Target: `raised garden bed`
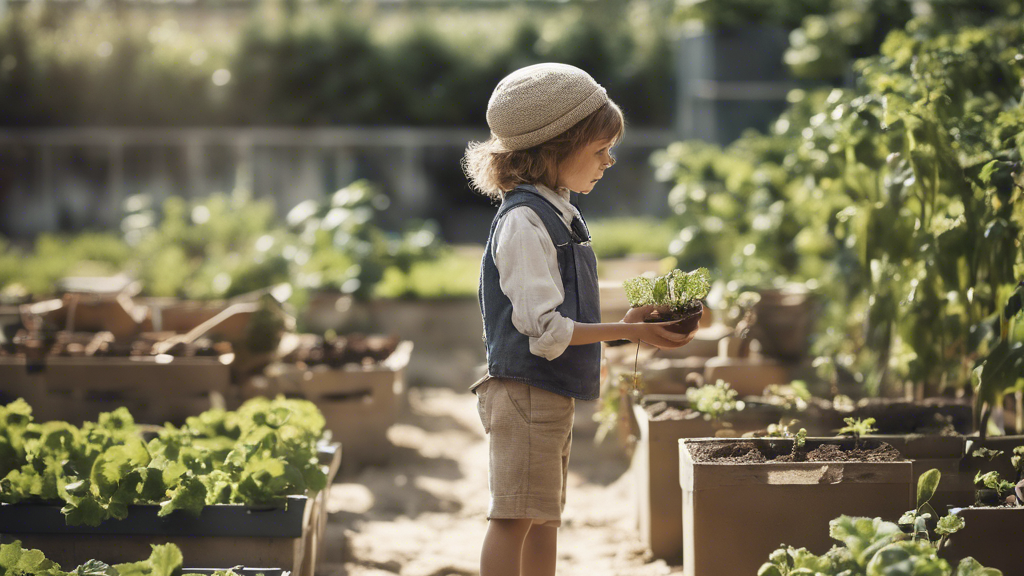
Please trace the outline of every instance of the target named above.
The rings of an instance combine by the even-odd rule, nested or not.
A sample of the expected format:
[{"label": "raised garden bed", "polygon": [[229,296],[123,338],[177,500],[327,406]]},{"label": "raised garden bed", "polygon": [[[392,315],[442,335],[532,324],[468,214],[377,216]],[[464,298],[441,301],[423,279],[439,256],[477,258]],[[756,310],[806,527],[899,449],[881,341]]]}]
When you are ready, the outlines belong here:
[{"label": "raised garden bed", "polygon": [[641,540],[655,557],[676,565],[682,561],[682,497],[679,488],[679,452],[678,443],[680,439],[710,437],[723,433],[735,438],[746,432],[767,428],[768,424],[778,422],[782,412],[779,408],[756,403],[748,404],[741,410],[726,413],[721,420],[708,420],[700,413],[690,409],[685,395],[647,395],[633,409],[639,428],[639,434],[631,465],[637,492],[636,512]]},{"label": "raised garden bed", "polygon": [[[820,461],[781,461],[792,452],[794,441],[786,439],[729,440],[713,439],[692,439],[679,441],[680,467],[679,480],[683,497],[683,573],[689,576],[731,576],[739,574],[755,574],[771,553],[782,543],[796,542],[817,554],[825,553],[833,544],[828,535],[829,521],[841,515],[896,518],[914,506],[913,465],[890,446],[865,462],[863,454],[850,453],[856,440],[832,438],[806,439],[806,453],[824,452]],[[878,450],[883,444],[871,439],[861,439],[861,447]]]}]

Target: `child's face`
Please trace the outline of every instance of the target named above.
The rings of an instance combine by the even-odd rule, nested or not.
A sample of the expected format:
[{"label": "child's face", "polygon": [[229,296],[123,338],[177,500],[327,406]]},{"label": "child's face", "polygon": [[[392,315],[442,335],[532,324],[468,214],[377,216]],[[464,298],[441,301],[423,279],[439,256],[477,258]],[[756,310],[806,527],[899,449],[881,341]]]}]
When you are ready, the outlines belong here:
[{"label": "child's face", "polygon": [[610,154],[610,148],[614,141],[609,139],[593,142],[576,151],[558,166],[557,187],[564,187],[579,193],[586,194],[591,191],[606,169],[616,162]]}]

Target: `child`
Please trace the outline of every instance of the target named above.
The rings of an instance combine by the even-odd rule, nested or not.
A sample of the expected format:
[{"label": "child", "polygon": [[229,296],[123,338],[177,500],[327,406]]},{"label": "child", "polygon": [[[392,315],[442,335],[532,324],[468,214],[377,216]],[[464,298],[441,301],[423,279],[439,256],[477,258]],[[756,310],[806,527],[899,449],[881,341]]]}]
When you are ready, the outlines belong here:
[{"label": "child", "polygon": [[565,501],[565,486],[575,399],[594,400],[599,395],[600,341],[626,339],[668,348],[685,345],[694,335],[673,333],[660,324],[639,322],[650,309],[632,309],[620,323],[601,323],[595,258],[587,228],[577,209],[569,201],[570,190],[587,195],[615,161],[609,152],[623,135],[623,114],[590,75],[572,65],[545,63],[522,68],[505,77],[495,89],[488,104],[487,119],[492,135],[487,142],[469,144],[462,164],[474,188],[502,203],[492,223],[481,267],[480,299],[488,361],[488,374],[470,388],[477,394],[479,412],[490,443],[488,528],[481,553],[481,576],[555,575],[557,531]]}]

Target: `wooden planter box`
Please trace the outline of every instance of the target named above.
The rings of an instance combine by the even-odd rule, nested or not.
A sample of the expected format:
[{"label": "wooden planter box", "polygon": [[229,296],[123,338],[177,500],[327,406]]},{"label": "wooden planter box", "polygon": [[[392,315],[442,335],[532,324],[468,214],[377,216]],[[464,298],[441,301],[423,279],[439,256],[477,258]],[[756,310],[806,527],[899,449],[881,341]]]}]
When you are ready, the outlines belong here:
[{"label": "wooden planter box", "polygon": [[[710,437],[723,433],[736,437],[745,432],[765,428],[768,424],[779,421],[780,409],[766,405],[748,404],[745,409],[725,415],[722,422],[705,420],[699,413],[690,418],[678,420],[652,420],[642,405],[634,405],[633,410],[639,429],[638,441],[633,454],[632,467],[637,496],[635,509],[641,541],[652,553],[655,558],[663,559],[673,565],[682,562],[682,535],[683,527],[681,519],[682,497],[679,487],[679,452],[678,443],[680,439]],[[667,402],[671,407],[684,408],[688,405],[683,395],[648,395],[642,400],[645,405],[661,401]],[[727,423],[731,425],[732,432],[728,432]]]},{"label": "wooden planter box", "polygon": [[70,357],[50,356],[37,372],[27,373],[24,358],[14,357],[0,359],[0,377],[12,383],[11,388],[33,406],[34,415],[38,421],[63,420],[79,425],[85,421],[94,421],[100,413],[126,406],[138,423],[162,424],[167,421],[181,423],[187,417],[211,408],[211,395],[230,395],[230,367],[216,358],[208,357],[173,358],[169,356],[123,357]]},{"label": "wooden planter box", "polygon": [[346,366],[337,370],[322,364],[305,370],[292,365],[280,365],[268,370],[267,376],[249,380],[243,387],[242,395],[246,398],[262,395],[272,397],[278,394],[304,398],[314,402],[324,415],[327,429],[331,431],[332,439],[342,444],[345,454],[342,465],[345,472],[370,464],[384,464],[389,460],[392,446],[385,433],[397,420],[401,398],[405,391],[405,373],[414,347],[412,341],[402,341],[391,355],[381,363],[373,366]]},{"label": "wooden planter box", "polygon": [[199,517],[194,517],[183,511],[177,511],[165,517],[158,517],[159,505],[131,505],[126,520],[107,520],[99,526],[67,526],[60,510],[63,503],[25,503],[0,505],[0,538],[4,543],[20,539],[24,547],[40,549],[50,559],[64,566],[76,566],[90,559],[101,558],[108,563],[132,562],[149,556],[151,544],[175,543],[189,563],[210,566],[228,566],[241,565],[278,567],[300,576],[314,576],[319,544],[322,540],[329,489],[340,465],[341,449],[337,443],[319,447],[320,461],[328,475],[328,487],[313,497],[289,496],[283,508],[236,505],[212,505],[204,507]]},{"label": "wooden planter box", "polygon": [[1014,542],[1018,543],[1024,531],[1024,508],[990,507],[969,507],[965,508],[954,508],[950,511],[965,520],[965,528],[950,536],[940,555],[954,566],[963,558],[970,556],[986,567],[1000,569],[1005,576],[1024,574],[1024,556]]},{"label": "wooden planter box", "polygon": [[[679,480],[683,495],[683,574],[690,576],[730,576],[756,573],[772,552],[784,544],[803,547],[816,554],[824,554],[835,542],[829,537],[828,522],[841,515],[881,517],[895,521],[904,512],[914,507],[913,469],[910,461],[874,463],[861,462],[765,463],[727,463],[693,462],[689,448],[697,444],[732,442],[736,440],[698,439],[679,441],[680,467]],[[809,449],[825,443],[851,442],[828,439],[807,439]],[[750,440],[783,447],[793,445],[791,440]]]}]

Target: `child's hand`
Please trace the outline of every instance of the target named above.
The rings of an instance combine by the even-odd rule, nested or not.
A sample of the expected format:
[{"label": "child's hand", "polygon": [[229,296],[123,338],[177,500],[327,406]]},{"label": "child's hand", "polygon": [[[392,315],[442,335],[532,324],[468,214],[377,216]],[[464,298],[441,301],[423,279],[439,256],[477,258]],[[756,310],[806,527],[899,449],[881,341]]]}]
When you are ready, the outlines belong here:
[{"label": "child's hand", "polygon": [[665,327],[674,324],[674,322],[667,322],[651,323],[637,322],[629,324],[633,333],[628,339],[632,342],[640,341],[646,344],[652,345],[662,349],[677,348],[690,342],[696,334],[697,330],[684,334],[672,331]]},{"label": "child's hand", "polygon": [[645,317],[655,311],[667,311],[667,307],[660,307],[652,305],[645,306],[634,308],[630,308],[622,319],[622,322],[627,323],[633,323],[642,322]]}]

